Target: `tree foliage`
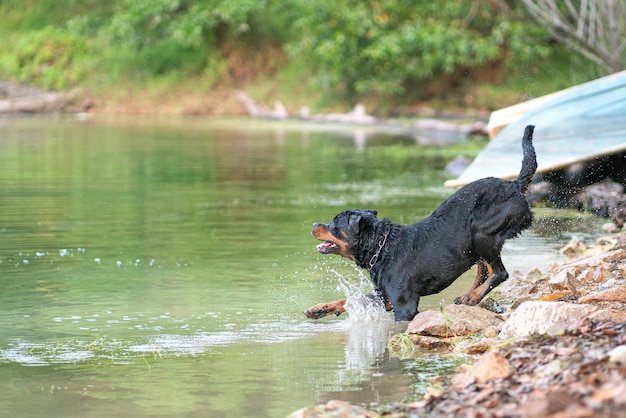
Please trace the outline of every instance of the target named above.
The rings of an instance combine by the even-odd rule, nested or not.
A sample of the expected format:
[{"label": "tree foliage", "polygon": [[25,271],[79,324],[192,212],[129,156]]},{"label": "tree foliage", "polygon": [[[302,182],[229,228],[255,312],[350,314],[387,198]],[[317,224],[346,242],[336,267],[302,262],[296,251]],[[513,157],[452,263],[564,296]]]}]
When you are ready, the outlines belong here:
[{"label": "tree foliage", "polygon": [[417,0],[409,2],[401,0],[378,0],[364,1],[342,0],[290,0],[299,11],[299,17],[295,22],[298,35],[289,45],[290,51],[294,57],[303,57],[313,63],[317,70],[316,81],[322,86],[332,89],[343,89],[349,94],[359,93],[402,94],[408,82],[426,80],[435,76],[479,67],[498,61],[514,65],[545,57],[548,51],[542,41],[546,36],[538,26],[525,24],[518,11],[513,10],[503,1],[445,1]]},{"label": "tree foliage", "polygon": [[[66,88],[80,82],[84,75],[96,73],[101,78],[127,77],[131,74],[156,78],[171,74],[181,74],[181,79],[208,74],[225,74],[225,54],[233,50],[233,44],[261,51],[269,44],[284,48],[292,61],[310,70],[315,83],[327,93],[354,100],[366,95],[400,96],[416,86],[425,85],[444,76],[456,81],[491,66],[510,72],[530,65],[549,56],[552,46],[546,29],[529,18],[520,2],[512,0],[457,0],[443,1],[421,0],[161,0],[113,0],[106,2],[91,0],[67,0],[68,10],[59,9],[57,0],[0,0],[0,29],[11,40],[0,45],[0,72],[27,83],[34,83],[50,88]],[[48,56],[51,42],[56,45],[57,56]],[[237,59],[233,65],[251,65],[244,59]]]},{"label": "tree foliage", "polygon": [[152,74],[158,75],[186,67],[190,72],[201,72],[210,62],[210,58],[218,55],[218,46],[223,37],[230,35],[235,36],[250,30],[250,17],[265,9],[265,0],[118,0],[109,19],[103,20],[98,14],[78,16],[67,24],[73,30],[95,38],[101,42],[134,57],[133,63],[142,67]]},{"label": "tree foliage", "polygon": [[40,30],[32,32],[7,46],[8,52],[0,62],[0,69],[13,75],[17,80],[26,84],[34,84],[52,90],[62,90],[71,87],[82,80],[85,75],[85,68],[83,63],[86,53],[86,46],[83,38],[51,26],[48,26]]}]

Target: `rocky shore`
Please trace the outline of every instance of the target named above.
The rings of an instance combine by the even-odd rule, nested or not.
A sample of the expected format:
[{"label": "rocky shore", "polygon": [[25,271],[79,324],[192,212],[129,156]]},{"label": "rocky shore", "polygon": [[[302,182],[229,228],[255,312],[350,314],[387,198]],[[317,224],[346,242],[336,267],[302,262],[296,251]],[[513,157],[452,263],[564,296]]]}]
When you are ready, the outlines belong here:
[{"label": "rocky shore", "polygon": [[494,291],[477,307],[454,305],[422,312],[413,319],[405,333],[394,336],[388,345],[392,354],[405,357],[418,350],[448,350],[474,354],[475,363],[461,366],[454,376],[434,379],[423,399],[409,404],[379,405],[352,405],[342,401],[333,401],[296,411],[290,417],[450,417],[553,417],[626,417],[626,231],[602,237],[590,246],[575,238],[561,251],[570,259],[566,262],[535,269],[524,275],[515,275]]}]

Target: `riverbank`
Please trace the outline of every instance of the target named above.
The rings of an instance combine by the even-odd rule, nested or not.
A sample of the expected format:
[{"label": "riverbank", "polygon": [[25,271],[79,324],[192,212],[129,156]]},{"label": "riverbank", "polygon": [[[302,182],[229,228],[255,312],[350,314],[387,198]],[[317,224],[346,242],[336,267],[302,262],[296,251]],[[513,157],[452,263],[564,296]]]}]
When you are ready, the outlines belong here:
[{"label": "riverbank", "polygon": [[405,333],[394,337],[390,343],[390,350],[400,356],[415,350],[445,350],[475,354],[475,362],[461,366],[455,376],[435,378],[423,399],[409,404],[377,405],[351,405],[341,401],[334,401],[297,411],[289,417],[373,417],[386,416],[396,418],[418,416],[439,417],[460,416],[485,417],[625,417],[626,396],[626,231],[599,238],[595,243],[585,243],[575,238],[561,252],[570,258],[564,263],[537,267],[524,276],[514,275],[504,284],[493,291],[480,307],[454,306],[422,312],[412,321]]}]

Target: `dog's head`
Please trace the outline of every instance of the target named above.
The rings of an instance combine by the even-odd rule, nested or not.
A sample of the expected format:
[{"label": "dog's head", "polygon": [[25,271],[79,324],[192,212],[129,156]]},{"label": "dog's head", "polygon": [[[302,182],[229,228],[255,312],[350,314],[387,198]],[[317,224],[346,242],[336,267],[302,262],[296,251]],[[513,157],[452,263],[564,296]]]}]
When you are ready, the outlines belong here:
[{"label": "dog's head", "polygon": [[317,250],[323,254],[336,254],[350,259],[356,262],[359,256],[360,248],[363,241],[371,239],[372,226],[379,220],[376,218],[377,212],[372,210],[358,210],[355,209],[342,212],[335,216],[331,224],[314,223],[312,229],[312,235],[319,240],[323,242],[317,246]]}]

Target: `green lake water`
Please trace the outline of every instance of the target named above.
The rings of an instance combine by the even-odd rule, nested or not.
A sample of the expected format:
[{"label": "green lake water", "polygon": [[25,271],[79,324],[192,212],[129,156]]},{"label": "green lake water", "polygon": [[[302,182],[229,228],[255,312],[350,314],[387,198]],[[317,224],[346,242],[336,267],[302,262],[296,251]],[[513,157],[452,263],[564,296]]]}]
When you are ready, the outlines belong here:
[{"label": "green lake water", "polygon": [[[11,416],[107,417],[116,416],[281,417],[301,407],[330,399],[342,399],[357,403],[388,402],[414,398],[424,391],[429,377],[455,369],[459,356],[433,352],[408,360],[393,359],[385,350],[389,337],[407,327],[393,322],[390,314],[359,308],[359,298],[371,289],[364,273],[342,258],[318,255],[310,230],[312,222],[327,222],[339,211],[353,207],[378,209],[379,215],[406,224],[424,217],[453,191],[442,188],[445,164],[459,153],[475,154],[480,145],[468,143],[453,147],[423,148],[402,130],[394,127],[364,128],[237,119],[127,118],[2,118],[0,122],[0,415]],[[509,270],[527,270],[558,256],[556,248],[566,240],[569,224],[552,228],[550,215],[539,214],[539,227],[505,246],[504,261]],[[338,299],[347,294],[356,303],[349,316],[311,321],[301,311],[318,302]],[[465,291],[473,279],[469,273],[443,293],[423,299],[421,310],[446,304]]]}]

